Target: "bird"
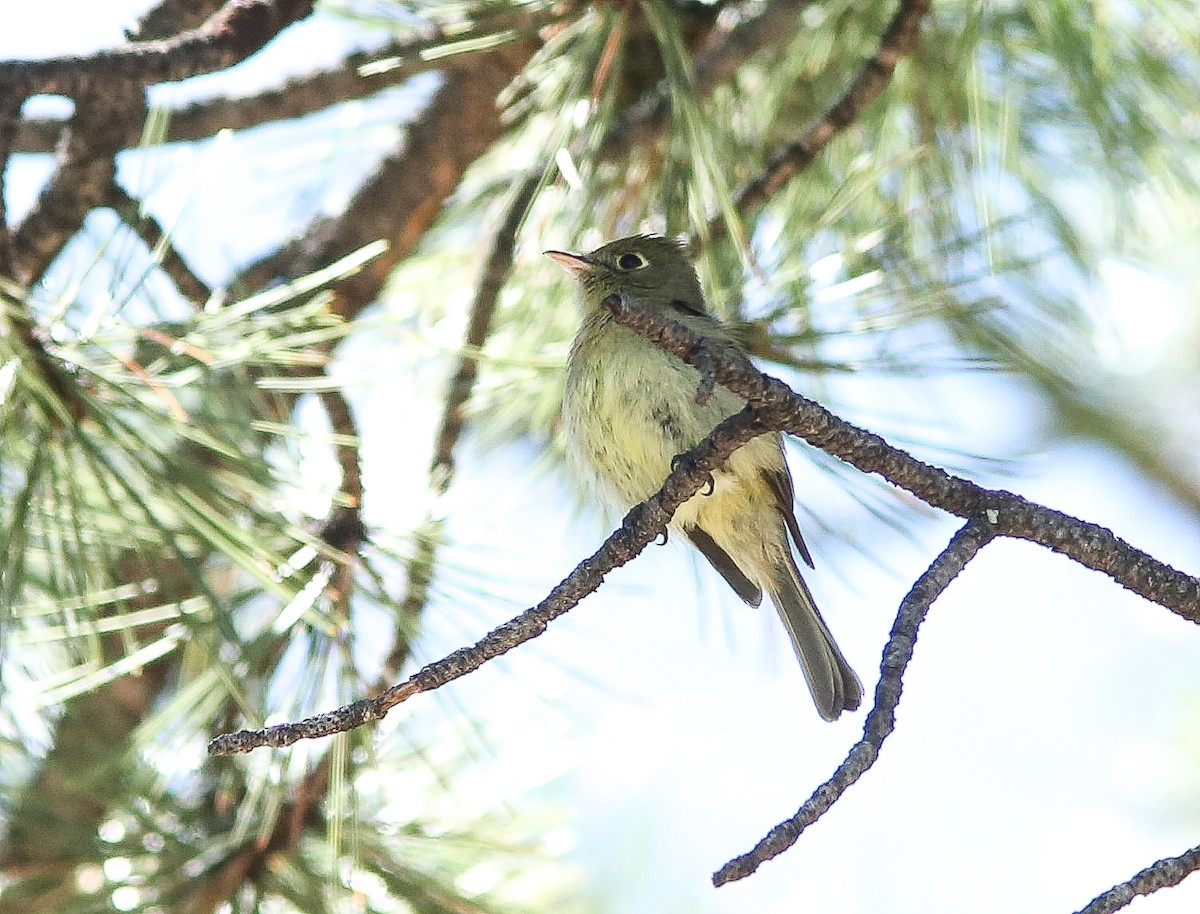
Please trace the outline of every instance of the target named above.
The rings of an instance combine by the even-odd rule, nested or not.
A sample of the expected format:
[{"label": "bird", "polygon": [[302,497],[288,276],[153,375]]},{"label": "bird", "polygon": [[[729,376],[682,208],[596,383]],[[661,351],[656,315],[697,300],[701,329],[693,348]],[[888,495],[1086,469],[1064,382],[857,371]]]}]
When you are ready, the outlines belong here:
[{"label": "bird", "polygon": [[[583,318],[569,353],[561,416],[568,453],[587,486],[617,511],[625,511],[656,493],[672,470],[674,459],[699,444],[719,422],[744,408],[745,401],[719,384],[705,402],[696,402],[701,376],[697,370],[615,319],[602,303],[609,295],[624,294],[634,303],[681,323],[699,335],[742,349],[731,329],[709,313],[698,275],[681,244],[660,235],[637,235],[615,240],[585,254],[553,250],[544,252],[579,281]],[[834,640],[798,568],[792,545],[810,568],[814,566],[795,516],[793,481],[785,459],[781,435],[775,431],[750,440],[713,472],[711,485],[680,505],[668,528],[696,548],[744,602],[757,607],[768,593],[787,631],[818,713],[829,722],[860,706],[862,685]]]}]

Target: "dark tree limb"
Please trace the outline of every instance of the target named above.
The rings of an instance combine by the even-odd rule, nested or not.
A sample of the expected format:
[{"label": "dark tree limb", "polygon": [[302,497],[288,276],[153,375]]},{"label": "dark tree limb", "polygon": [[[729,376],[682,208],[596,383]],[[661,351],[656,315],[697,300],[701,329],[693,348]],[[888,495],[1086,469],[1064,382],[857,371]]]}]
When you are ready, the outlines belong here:
[{"label": "dark tree limb", "polygon": [[[364,493],[360,455],[358,444],[360,437],[352,408],[349,401],[341,390],[328,390],[321,392],[319,399],[334,434],[345,440],[335,443],[335,450],[341,475],[340,491],[343,497],[356,512],[360,511]],[[331,541],[336,548],[343,548]]]},{"label": "dark tree limb", "polygon": [[339,497],[322,526],[319,534],[322,541],[348,558],[337,565],[326,591],[337,604],[341,618],[348,619],[356,564],[354,560],[367,537],[363,516],[363,488],[360,442],[360,437],[352,406],[341,390],[325,390],[318,397],[334,434],[338,437],[333,446],[341,477]]},{"label": "dark tree limb", "polygon": [[230,67],[255,53],[286,27],[310,15],[314,0],[230,0],[198,28],[166,40],[138,43],[85,56],[70,56],[28,61],[0,61],[0,88],[4,93],[78,95],[95,91],[97,84],[125,83],[144,87],[156,83],[176,81]]},{"label": "dark tree limb", "polygon": [[141,42],[167,38],[180,32],[197,28],[224,5],[225,0],[162,0],[140,16],[132,27],[126,31],[126,39],[132,42]]},{"label": "dark tree limb", "polygon": [[89,212],[104,205],[115,180],[115,156],[140,131],[144,118],[144,91],[134,87],[113,85],[101,91],[79,95],[75,101],[75,110],[69,122],[56,169],[31,210],[13,234],[12,244],[18,278],[28,286],[35,285],[67,243],[79,230]]},{"label": "dark tree limb", "polygon": [[818,820],[876,761],[883,743],[895,728],[895,712],[901,697],[903,675],[912,656],[920,626],[926,618],[931,605],[983,546],[997,535],[986,518],[971,519],[958,531],[944,550],[918,579],[902,602],[883,653],[880,680],[875,690],[875,703],[864,724],[863,737],[855,744],[830,778],[815,791],[793,816],[773,828],[751,851],[728,862],[713,877],[714,886],[719,886],[749,876],[763,863],[790,848],[806,828]]},{"label": "dark tree limb", "polygon": [[[282,84],[245,96],[222,96],[198,100],[169,111],[167,127],[161,142],[191,142],[209,139],[222,130],[239,131],[307,116],[341,103],[367,98],[386,88],[400,85],[416,74],[433,70],[444,72],[475,69],[482,51],[456,54],[446,57],[430,57],[422,53],[446,44],[450,35],[442,28],[422,29],[417,35],[373,49],[349,53],[339,64],[287,79]],[[13,145],[16,153],[44,153],[53,152],[64,127],[62,119],[36,118],[22,122]],[[528,12],[509,24],[494,17],[479,24],[491,28],[512,27],[517,37],[526,37],[547,23],[554,22],[571,12],[558,5]],[[377,66],[384,61],[395,61],[391,66]],[[495,53],[495,47],[485,53]]]},{"label": "dark tree limb", "polygon": [[409,127],[398,151],[382,161],[338,217],[314,220],[301,237],[242,271],[235,285],[253,291],[279,279],[304,275],[383,237],[390,243],[387,251],[352,277],[336,285],[334,309],[342,318],[353,319],[371,302],[393,268],[411,252],[458,185],[467,168],[493,144],[505,130],[496,98],[521,70],[536,47],[531,43],[514,42],[478,59],[475,69],[451,72],[419,120]]},{"label": "dark tree limb", "polygon": [[48,154],[54,152],[66,127],[67,122],[60,118],[29,118],[21,120],[16,129],[16,135],[12,144],[12,152],[27,154]]},{"label": "dark tree limb", "polygon": [[1200,845],[1174,857],[1161,859],[1128,879],[1098,896],[1076,914],[1111,914],[1126,907],[1137,897],[1151,894],[1161,889],[1177,885],[1190,875],[1200,870]]},{"label": "dark tree limb", "polygon": [[[238,131],[291,120],[321,111],[338,104],[366,98],[385,88],[401,84],[417,73],[433,70],[465,69],[475,62],[466,54],[442,60],[425,60],[416,54],[408,55],[407,46],[393,46],[374,53],[358,52],[349,55],[337,66],[288,79],[281,84],[251,95],[235,97],[221,96],[195,101],[170,111],[162,143],[193,142],[209,139],[222,130]],[[52,153],[64,128],[63,120],[52,118],[33,118],[21,124],[13,150],[22,153]],[[360,69],[383,56],[395,56],[403,51],[405,55],[403,62],[392,68],[369,76],[361,76]]]},{"label": "dark tree limb", "polygon": [[21,111],[25,98],[18,93],[5,98],[0,98],[0,277],[15,277],[15,258],[7,217],[6,192],[7,183],[6,179],[8,162],[13,151],[13,145],[21,124]]}]

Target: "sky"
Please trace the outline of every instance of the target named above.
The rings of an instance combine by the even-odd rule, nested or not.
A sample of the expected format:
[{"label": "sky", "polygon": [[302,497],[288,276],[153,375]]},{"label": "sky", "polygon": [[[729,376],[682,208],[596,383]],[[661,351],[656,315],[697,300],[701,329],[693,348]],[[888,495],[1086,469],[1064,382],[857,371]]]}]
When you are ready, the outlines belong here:
[{"label": "sky", "polygon": [[[552,845],[581,873],[588,910],[603,914],[791,914],[1069,913],[1151,862],[1197,844],[1197,670],[1200,631],[1102,577],[1028,543],[993,542],[933,606],[908,673],[896,731],[873,769],[789,851],[743,882],[714,890],[709,875],[793,812],[832,771],[861,732],[865,709],[829,725],[818,719],[773,612],[744,606],[678,544],[652,548],[537,640],[424,700],[482,722],[492,751],[468,767],[452,801],[464,806],[537,801],[560,811]],[[1033,393],[1001,375],[954,376],[938,381],[932,394],[900,389],[889,394],[902,409],[936,403],[941,419],[970,449],[1025,454],[1015,475],[985,480],[1102,525],[1177,568],[1200,571],[1200,524],[1116,457],[1090,443],[1044,437],[1045,412]],[[470,561],[506,574],[502,599],[467,599],[446,581],[419,652],[427,660],[467,643],[538,599],[603,540],[601,520],[563,509],[574,501],[560,480],[533,472],[532,447],[487,447],[468,436],[446,510],[453,560]],[[270,137],[253,136],[164,152],[156,162],[156,206],[178,215],[179,242],[213,275],[256,254],[319,209],[334,209],[354,182],[353,169],[296,145],[293,167],[216,183],[201,201],[188,194],[206,170],[246,164]],[[863,534],[867,559],[830,537],[810,537],[818,568],[807,577],[834,633],[871,692],[884,640],[902,596],[959,525],[943,516],[879,538],[799,444],[791,457],[800,500],[851,534]],[[339,364],[368,433],[364,454],[369,524],[421,516],[427,452],[411,445],[431,438],[437,401],[422,399],[386,348],[361,342]],[[119,42],[119,27],[145,4],[48,2],[0,34],[0,58],[75,52]],[[254,86],[298,60],[334,59],[342,39],[325,20],[295,29],[285,44],[226,80]],[[1109,272],[1116,336],[1150,362],[1163,338],[1136,334],[1143,276]],[[352,106],[329,117],[351,119],[385,146],[395,134],[387,119],[414,109],[414,98],[395,93],[383,114]],[[1134,914],[1182,914],[1200,909],[1200,877],[1129,906]],[[23,159],[10,169],[9,202],[17,216],[30,205],[50,163]],[[286,201],[253,220],[221,220],[249,193]],[[520,251],[517,269],[541,269],[538,252],[559,239],[539,239]],[[379,727],[386,746],[397,725],[420,712],[400,709]]]}]

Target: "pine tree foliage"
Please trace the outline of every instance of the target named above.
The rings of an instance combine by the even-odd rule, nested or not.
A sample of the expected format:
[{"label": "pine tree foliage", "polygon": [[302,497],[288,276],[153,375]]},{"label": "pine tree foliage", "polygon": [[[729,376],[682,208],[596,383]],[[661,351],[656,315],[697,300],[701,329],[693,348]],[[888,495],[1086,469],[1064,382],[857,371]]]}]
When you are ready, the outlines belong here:
[{"label": "pine tree foliage", "polygon": [[[557,423],[564,356],[577,319],[568,280],[537,256],[543,248],[584,249],[637,230],[690,236],[711,298],[763,364],[853,412],[858,382],[903,384],[919,397],[924,380],[950,372],[1008,370],[1044,393],[1056,432],[1100,439],[1200,512],[1200,476],[1172,455],[1194,453],[1200,428],[1179,420],[1178,377],[1195,379],[1200,323],[1165,311],[1174,328],[1147,363],[1132,365],[1101,304],[1105,271],[1122,265],[1192,287],[1200,185],[1199,38],[1190,1],[934,0],[888,85],[764,201],[746,200],[741,191],[824,116],[873,56],[899,5],[831,0],[342,3],[295,28],[341,26],[360,48],[329,69],[288,61],[295,75],[271,90],[234,80],[229,95],[121,109],[122,128],[89,113],[89,77],[42,83],[34,62],[3,64],[0,138],[9,202],[0,239],[0,770],[4,843],[0,858],[0,911],[571,911],[570,874],[538,844],[551,810],[516,818],[497,808],[453,812],[440,781],[470,776],[469,751],[492,738],[484,724],[463,734],[404,720],[375,747],[370,733],[219,766],[202,755],[215,731],[315,713],[388,685],[413,658],[425,626],[454,625],[452,606],[505,598],[505,581],[447,539],[442,515],[464,424],[483,446],[521,441],[545,473],[561,470]],[[363,494],[360,413],[373,365],[413,392],[404,472],[428,477],[418,506],[384,510]],[[198,28],[222,3],[157,5],[171,25],[159,34],[148,16],[130,35],[133,49]],[[915,524],[912,507],[828,462],[825,466],[884,524]],[[489,296],[480,273],[506,219],[517,249]],[[65,134],[51,177],[23,212],[12,202],[28,162],[48,163]],[[899,419],[878,429],[945,458],[946,435]],[[20,106],[25,94],[71,94],[77,107],[67,123]],[[98,71],[94,84],[141,95],[156,79]],[[431,800],[392,808],[388,780]],[[952,460],[984,476],[992,464],[964,448]],[[182,210],[161,189],[198,183]],[[429,434],[445,404],[442,438]]]}]

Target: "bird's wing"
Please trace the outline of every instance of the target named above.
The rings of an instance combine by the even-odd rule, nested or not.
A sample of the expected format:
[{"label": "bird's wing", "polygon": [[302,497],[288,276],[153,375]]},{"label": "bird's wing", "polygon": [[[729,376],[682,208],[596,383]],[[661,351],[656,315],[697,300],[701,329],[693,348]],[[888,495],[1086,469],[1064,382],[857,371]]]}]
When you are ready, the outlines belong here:
[{"label": "bird's wing", "polygon": [[810,568],[815,567],[811,556],[800,531],[794,512],[794,491],[790,473],[785,464],[781,467],[764,469],[763,476],[775,497],[777,507],[801,556]]},{"label": "bird's wing", "polygon": [[748,604],[755,606],[761,604],[762,590],[745,575],[725,550],[720,547],[700,526],[690,526],[684,529],[684,533],[690,541],[722,576],[737,594]]},{"label": "bird's wing", "polygon": [[698,317],[707,318],[712,322],[712,319],[705,311],[702,305],[698,305],[679,299],[673,299],[670,303],[671,309],[682,314],[687,314]]}]

